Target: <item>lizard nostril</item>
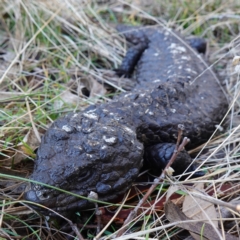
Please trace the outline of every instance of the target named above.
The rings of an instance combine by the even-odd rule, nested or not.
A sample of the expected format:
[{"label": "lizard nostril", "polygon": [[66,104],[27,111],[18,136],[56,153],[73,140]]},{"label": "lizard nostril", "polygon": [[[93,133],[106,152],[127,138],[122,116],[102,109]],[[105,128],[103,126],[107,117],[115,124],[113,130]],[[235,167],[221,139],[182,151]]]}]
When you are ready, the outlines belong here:
[{"label": "lizard nostril", "polygon": [[36,191],[30,190],[24,193],[24,199],[28,201],[35,202],[39,202],[39,200],[35,192]]},{"label": "lizard nostril", "polygon": [[43,193],[42,196],[42,198],[46,199],[50,197],[49,196],[47,193]]}]

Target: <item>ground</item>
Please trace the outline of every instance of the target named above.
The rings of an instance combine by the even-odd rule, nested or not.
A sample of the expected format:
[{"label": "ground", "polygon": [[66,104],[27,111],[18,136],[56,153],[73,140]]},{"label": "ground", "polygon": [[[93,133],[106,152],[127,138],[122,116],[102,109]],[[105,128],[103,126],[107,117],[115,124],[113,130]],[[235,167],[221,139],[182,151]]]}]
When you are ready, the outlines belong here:
[{"label": "ground", "polygon": [[[3,0],[0,4],[0,129],[1,190],[0,194],[2,207],[0,239],[9,239],[13,238],[28,239],[67,239],[67,236],[75,236],[79,231],[84,238],[92,239],[96,235],[95,224],[87,214],[81,213],[81,221],[87,225],[82,232],[82,223],[77,224],[78,230],[71,225],[63,227],[60,220],[51,220],[47,221],[24,204],[22,197],[23,188],[17,186],[32,172],[34,156],[42,135],[54,120],[71,111],[80,110],[92,103],[110,101],[113,94],[131,89],[132,80],[116,78],[113,70],[119,66],[126,51],[126,44],[123,38],[115,31],[114,26],[119,23],[138,25],[158,24],[174,28],[185,36],[195,35],[207,39],[208,43],[207,59],[218,75],[229,103],[229,112],[218,127],[222,134],[214,135],[207,144],[191,151],[206,173],[205,177],[200,182],[204,182],[205,186],[195,185],[194,189],[199,188],[205,193],[211,191],[212,198],[207,199],[211,204],[211,210],[204,211],[209,218],[219,217],[217,226],[235,237],[240,237],[238,226],[239,216],[225,215],[224,211],[230,214],[224,207],[236,206],[238,202],[239,180],[239,93],[239,34],[240,4],[238,0],[208,0],[204,1],[176,0],[152,0],[147,2],[143,0],[121,1],[107,1],[54,0],[50,1],[38,0],[11,1]],[[137,223],[122,239],[127,239],[139,236],[143,239],[177,239],[183,226],[173,227],[169,216],[167,222],[163,209],[165,195],[170,196],[174,191],[174,201],[190,219],[184,205],[192,206],[196,195],[180,181],[174,184],[169,178],[151,198],[160,200],[155,209],[148,210],[148,214],[139,214]],[[129,206],[116,218],[108,211],[103,213],[104,224],[109,223],[109,227],[103,230],[97,237],[103,239],[112,238],[129,212]],[[134,205],[145,191],[137,189],[138,195],[129,204]],[[223,220],[224,216],[231,219],[227,221]],[[191,180],[192,185],[198,182]],[[168,185],[175,185],[175,189]],[[186,193],[190,199],[186,200]]]}]

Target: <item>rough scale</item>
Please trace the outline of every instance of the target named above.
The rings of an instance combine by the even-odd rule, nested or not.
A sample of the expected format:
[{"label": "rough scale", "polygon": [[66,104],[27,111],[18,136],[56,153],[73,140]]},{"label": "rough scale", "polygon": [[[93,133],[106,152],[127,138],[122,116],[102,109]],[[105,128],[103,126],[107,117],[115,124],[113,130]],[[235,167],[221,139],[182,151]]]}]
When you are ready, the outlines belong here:
[{"label": "rough scale", "polygon": [[[131,92],[124,94],[110,102],[104,104],[91,106],[79,113],[71,113],[55,121],[45,134],[38,150],[35,166],[31,179],[58,187],[86,197],[92,190],[98,194],[99,200],[110,201],[126,191],[137,177],[143,163],[144,151],[146,156],[158,155],[155,151],[166,151],[166,146],[172,146],[176,141],[178,124],[184,124],[185,128],[184,135],[190,138],[191,142],[187,148],[191,148],[207,141],[226,112],[227,102],[214,74],[196,51],[189,46],[179,35],[171,30],[157,27],[136,28],[119,26],[121,32],[126,31],[125,36],[137,45],[131,48],[122,64],[121,71],[132,71],[132,66],[128,69],[128,57],[135,54],[138,48],[140,52],[134,61],[138,62],[136,70],[137,85]],[[41,185],[31,184],[25,194],[25,199],[42,204],[64,214],[71,210],[78,210],[93,206],[89,201],[47,188]]]}]

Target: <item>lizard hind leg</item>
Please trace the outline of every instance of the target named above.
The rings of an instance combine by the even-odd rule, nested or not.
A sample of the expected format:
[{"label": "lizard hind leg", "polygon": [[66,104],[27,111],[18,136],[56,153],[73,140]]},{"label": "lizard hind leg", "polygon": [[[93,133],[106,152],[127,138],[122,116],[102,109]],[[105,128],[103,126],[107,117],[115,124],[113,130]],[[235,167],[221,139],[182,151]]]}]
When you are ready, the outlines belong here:
[{"label": "lizard hind leg", "polygon": [[[144,158],[145,164],[150,170],[150,172],[154,174],[155,175],[160,176],[160,175],[167,164],[171,158],[172,155],[175,150],[175,144],[171,143],[160,143],[155,145],[151,146],[145,148]],[[188,174],[184,174],[184,176],[180,178],[183,179],[190,175],[189,174],[189,173],[195,171],[197,167],[197,165],[192,163],[192,159],[186,150],[184,150],[180,152],[179,153],[171,167],[175,170],[174,171],[173,175],[180,175],[186,172]],[[190,177],[193,178],[200,177],[204,175],[204,172],[200,171],[193,173],[194,174]]]}]

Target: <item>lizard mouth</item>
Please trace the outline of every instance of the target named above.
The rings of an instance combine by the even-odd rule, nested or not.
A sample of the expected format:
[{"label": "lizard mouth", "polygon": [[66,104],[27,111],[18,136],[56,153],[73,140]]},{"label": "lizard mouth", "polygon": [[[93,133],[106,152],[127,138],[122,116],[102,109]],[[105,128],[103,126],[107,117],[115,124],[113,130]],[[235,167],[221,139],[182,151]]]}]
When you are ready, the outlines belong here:
[{"label": "lizard mouth", "polygon": [[[46,191],[44,191],[40,190],[40,185],[36,185],[36,184],[31,183],[29,184],[28,184],[25,190],[24,196],[23,196],[25,200],[30,202],[32,203],[28,203],[32,208],[38,211],[47,210],[40,206],[43,205],[44,207],[51,208],[54,206],[54,198],[50,198],[50,194],[47,194]],[[48,190],[51,191],[51,190],[52,189]],[[38,188],[39,190],[37,190]]]},{"label": "lizard mouth", "polygon": [[87,195],[85,194],[78,193],[79,197],[71,195],[59,191],[46,188],[41,188],[41,186],[36,184],[30,183],[26,188],[23,198],[27,201],[29,201],[27,204],[33,208],[35,210],[47,215],[52,216],[56,216],[56,212],[60,213],[63,215],[65,215],[76,210],[81,209],[82,209],[87,206],[91,205],[91,204],[87,199],[83,199],[79,198],[82,196],[86,196]]}]

